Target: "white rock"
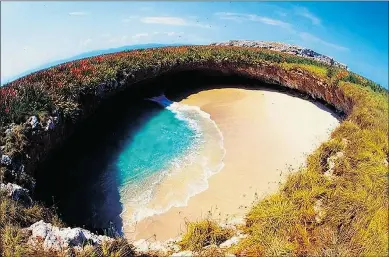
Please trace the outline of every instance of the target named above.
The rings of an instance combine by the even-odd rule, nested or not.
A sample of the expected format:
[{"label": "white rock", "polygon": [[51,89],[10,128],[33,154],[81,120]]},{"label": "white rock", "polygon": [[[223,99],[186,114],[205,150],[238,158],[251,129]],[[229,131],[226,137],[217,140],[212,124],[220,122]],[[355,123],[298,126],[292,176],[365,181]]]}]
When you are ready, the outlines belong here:
[{"label": "white rock", "polygon": [[12,163],[12,159],[7,155],[3,154],[1,157],[1,164],[6,165],[11,165]]},{"label": "white rock", "polygon": [[0,184],[0,189],[1,191],[5,191],[9,197],[16,201],[21,201],[28,205],[29,207],[32,203],[32,200],[30,196],[29,195],[29,190],[26,189],[18,185],[10,183],[5,184],[3,183]]},{"label": "white rock", "polygon": [[299,46],[282,43],[276,42],[259,41],[245,40],[232,40],[222,43],[213,43],[210,45],[240,46],[238,47],[255,47],[259,48],[268,49],[275,51],[282,52],[307,58],[313,59],[317,61],[323,62],[327,64],[346,69],[349,68],[344,64],[340,63],[336,61],[331,57],[318,53],[310,49],[307,49]]},{"label": "white rock", "polygon": [[37,127],[39,124],[38,118],[35,116],[31,116],[28,121],[33,129],[37,128]]},{"label": "white rock", "polygon": [[114,240],[106,236],[96,235],[87,230],[80,228],[59,228],[49,223],[45,223],[42,219],[41,221],[35,223],[28,228],[32,233],[29,239],[29,244],[35,244],[39,243],[43,240],[43,246],[44,250],[52,250],[57,251],[69,248],[70,247],[81,247],[87,243],[94,245],[96,244],[100,244],[104,241],[109,241]]},{"label": "white rock", "polygon": [[233,237],[220,244],[220,248],[228,248],[234,245],[238,244],[238,243],[241,239],[241,237],[235,236],[233,236]]}]

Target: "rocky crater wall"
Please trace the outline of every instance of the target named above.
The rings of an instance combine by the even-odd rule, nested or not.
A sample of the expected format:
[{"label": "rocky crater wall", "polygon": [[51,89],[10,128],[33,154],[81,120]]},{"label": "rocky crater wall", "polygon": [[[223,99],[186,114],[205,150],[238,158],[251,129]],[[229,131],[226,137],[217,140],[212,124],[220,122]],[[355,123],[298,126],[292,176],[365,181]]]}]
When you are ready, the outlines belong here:
[{"label": "rocky crater wall", "polygon": [[[25,152],[20,155],[17,159],[12,159],[4,150],[1,154],[1,165],[7,169],[8,174],[13,174],[9,177],[17,177],[22,183],[17,183],[31,190],[34,188],[34,182],[22,184],[23,177],[28,176],[34,178],[34,172],[37,164],[45,159],[51,149],[60,145],[77,127],[82,125],[82,120],[91,115],[103,100],[123,90],[132,90],[133,94],[140,94],[156,92],[160,91],[159,88],[142,88],[142,83],[137,83],[170,72],[178,72],[192,70],[204,70],[211,71],[219,76],[236,75],[265,82],[274,85],[297,90],[308,95],[314,99],[322,100],[332,105],[338,110],[347,114],[351,112],[353,105],[352,100],[346,97],[340,88],[330,85],[320,78],[307,71],[301,69],[285,70],[279,66],[268,63],[262,63],[253,65],[234,63],[227,60],[220,62],[213,62],[207,61],[199,62],[181,63],[177,62],[168,66],[158,66],[148,67],[128,74],[125,68],[121,75],[114,79],[106,82],[99,85],[96,93],[90,93],[87,88],[84,93],[79,96],[79,113],[75,120],[70,121],[63,119],[63,115],[54,111],[48,120],[40,120],[35,116],[30,117],[23,125],[25,129],[24,135],[30,143]],[[14,133],[15,124],[11,124],[1,133]],[[183,91],[186,85],[182,85]]]}]

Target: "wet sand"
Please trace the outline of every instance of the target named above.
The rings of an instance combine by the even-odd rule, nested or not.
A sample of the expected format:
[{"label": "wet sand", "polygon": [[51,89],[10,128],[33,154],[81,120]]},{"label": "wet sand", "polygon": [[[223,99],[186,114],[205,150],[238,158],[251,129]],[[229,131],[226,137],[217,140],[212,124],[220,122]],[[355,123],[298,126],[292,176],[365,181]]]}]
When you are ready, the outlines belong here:
[{"label": "wet sand", "polygon": [[[223,134],[226,153],[224,157],[224,167],[216,174],[209,178],[209,188],[202,192],[190,198],[186,207],[174,207],[165,213],[147,218],[139,222],[135,228],[124,230],[126,237],[131,240],[138,239],[165,240],[179,236],[185,232],[185,220],[193,221],[201,219],[210,215],[215,219],[222,221],[234,219],[242,219],[254,202],[270,193],[275,192],[288,173],[303,165],[307,155],[313,151],[323,142],[329,138],[330,132],[340,123],[326,107],[282,93],[272,91],[226,88],[202,91],[192,95],[181,101],[182,103],[199,107],[204,111],[210,114]],[[170,181],[172,187],[183,185],[184,180]]]}]

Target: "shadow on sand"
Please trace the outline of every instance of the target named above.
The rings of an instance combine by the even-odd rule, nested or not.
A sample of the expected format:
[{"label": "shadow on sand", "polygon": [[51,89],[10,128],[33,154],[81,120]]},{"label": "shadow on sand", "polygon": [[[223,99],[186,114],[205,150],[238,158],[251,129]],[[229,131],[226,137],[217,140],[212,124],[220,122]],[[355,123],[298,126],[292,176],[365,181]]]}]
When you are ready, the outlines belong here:
[{"label": "shadow on sand", "polygon": [[[118,231],[122,226],[122,221],[119,215],[123,210],[120,202],[119,187],[116,177],[117,171],[115,164],[119,154],[125,145],[150,118],[162,110],[161,105],[168,104],[169,100],[179,101],[189,95],[203,90],[230,87],[236,88],[257,89],[282,92],[297,97],[308,99],[308,97],[294,90],[290,90],[280,86],[271,85],[255,80],[238,76],[223,76],[217,73],[206,71],[182,71],[184,72],[166,74],[134,85],[103,103],[95,113],[78,127],[73,135],[42,164],[37,171],[37,181],[35,197],[48,205],[55,205],[62,218],[68,225],[84,227],[99,233],[113,225]],[[339,118],[339,113],[334,114],[334,108],[328,105],[324,107],[323,102],[312,101],[320,108]],[[160,105],[144,99],[151,98],[160,102]],[[159,96],[166,94],[167,99]]]},{"label": "shadow on sand", "polygon": [[120,234],[122,221],[119,215],[123,211],[120,200],[116,161],[122,149],[133,137],[138,130],[153,116],[162,110],[160,106],[150,101],[146,101],[141,97],[134,98],[129,92],[125,92],[104,103],[93,116],[89,118],[80,126],[76,130],[59,149],[55,150],[47,160],[37,169],[37,183],[35,193],[35,197],[48,205],[54,205],[62,218],[68,225],[84,227],[98,233],[106,233],[107,228],[115,227]]},{"label": "shadow on sand", "polygon": [[143,85],[147,84],[146,88],[154,90],[153,94],[156,95],[164,94],[169,99],[175,101],[179,101],[191,95],[199,92],[205,90],[227,88],[237,88],[255,90],[260,90],[278,92],[286,94],[292,97],[302,98],[311,102],[324,111],[328,112],[335,118],[340,119],[344,114],[336,110],[335,108],[324,101],[319,99],[314,99],[306,94],[294,89],[287,88],[279,85],[270,84],[254,79],[238,75],[228,75],[219,71],[209,70],[190,70],[186,71],[167,73],[156,78],[143,82]]}]

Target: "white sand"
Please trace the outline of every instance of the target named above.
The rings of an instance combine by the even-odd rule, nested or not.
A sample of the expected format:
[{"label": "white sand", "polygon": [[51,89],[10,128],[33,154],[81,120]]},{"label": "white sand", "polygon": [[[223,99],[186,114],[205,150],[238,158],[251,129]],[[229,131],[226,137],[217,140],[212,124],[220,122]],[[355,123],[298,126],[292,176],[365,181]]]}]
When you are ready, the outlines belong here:
[{"label": "white sand", "polygon": [[[176,237],[185,232],[185,220],[196,220],[206,217],[210,211],[213,217],[222,220],[234,218],[243,218],[249,209],[253,202],[276,190],[291,168],[296,169],[304,164],[307,155],[317,148],[320,144],[328,139],[331,131],[339,124],[338,120],[324,107],[302,99],[285,94],[271,91],[234,89],[216,89],[199,92],[190,96],[181,102],[190,105],[199,106],[202,110],[210,114],[223,134],[226,153],[222,170],[209,179],[209,188],[205,191],[190,198],[187,207],[172,208],[165,213],[147,218],[138,223],[135,230],[125,231],[126,237],[130,239],[152,238],[156,240],[164,240]],[[181,185],[184,181],[169,182],[172,187]]]}]

